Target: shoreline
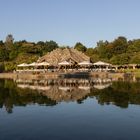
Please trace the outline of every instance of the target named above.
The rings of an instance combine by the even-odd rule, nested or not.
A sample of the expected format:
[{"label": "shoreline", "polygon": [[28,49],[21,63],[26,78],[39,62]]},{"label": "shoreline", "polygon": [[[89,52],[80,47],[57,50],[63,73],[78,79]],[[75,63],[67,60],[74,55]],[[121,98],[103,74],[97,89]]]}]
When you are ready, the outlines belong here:
[{"label": "shoreline", "polygon": [[105,78],[120,79],[124,79],[124,74],[126,73],[117,73],[101,72],[86,72],[72,73],[74,72],[69,73],[65,73],[51,72],[40,74],[23,73],[14,73],[10,72],[12,73],[0,73],[0,79],[51,79],[66,78],[95,78],[93,77],[98,78],[103,78],[101,79]]}]

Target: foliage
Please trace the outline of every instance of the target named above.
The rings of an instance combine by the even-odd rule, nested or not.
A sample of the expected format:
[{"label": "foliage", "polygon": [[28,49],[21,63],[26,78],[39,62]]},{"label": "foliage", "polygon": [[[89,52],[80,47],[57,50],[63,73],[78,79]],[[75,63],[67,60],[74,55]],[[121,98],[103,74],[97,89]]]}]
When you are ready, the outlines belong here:
[{"label": "foliage", "polygon": [[140,64],[140,51],[139,53],[135,53],[135,54],[131,59],[130,63],[136,64]]},{"label": "foliage", "polygon": [[15,50],[12,50],[9,54],[9,60],[12,60],[16,58],[18,54],[19,53]]},{"label": "foliage", "polygon": [[36,54],[35,56],[35,54],[23,53],[19,53],[16,59],[15,60],[17,64],[24,63],[31,63],[37,61],[37,59],[40,57]]},{"label": "foliage", "polygon": [[105,42],[101,40],[102,41],[97,42],[97,47],[96,48],[98,55],[99,53],[100,58],[109,58],[110,57],[109,54],[108,48],[107,47],[108,43],[106,40]]},{"label": "foliage", "polygon": [[4,62],[2,61],[8,60],[9,57],[8,54],[9,56],[8,51],[5,51],[7,50],[3,47],[0,47],[0,62]]},{"label": "foliage", "polygon": [[4,72],[4,63],[2,61],[0,64],[0,72]]},{"label": "foliage", "polygon": [[140,39],[136,39],[138,40],[131,41],[128,47],[127,52],[131,53],[140,52]]},{"label": "foliage", "polygon": [[9,34],[10,35],[7,35],[6,39],[6,43],[13,43],[14,40],[13,35]]},{"label": "foliage", "polygon": [[[88,95],[79,100],[76,101],[79,103],[83,103],[81,102],[87,98],[87,97],[94,98],[98,101],[98,104],[105,105],[113,104],[116,106],[123,108],[127,108],[130,104],[139,105],[140,105],[140,83],[138,82],[127,82],[120,81],[116,82],[113,82],[111,86],[107,88],[98,90],[99,89],[91,88],[91,89],[90,93],[86,94]],[[13,108],[16,106],[25,106],[32,103],[42,105],[49,106],[53,106],[57,105],[57,102],[55,100],[51,99],[45,95],[44,94],[43,92],[36,90],[32,90],[28,88],[22,88],[22,89],[17,86],[16,83],[11,80],[5,80],[1,79],[0,82],[0,108],[1,108],[5,107],[7,112],[10,113],[12,113]]]},{"label": "foliage", "polygon": [[88,95],[91,97],[97,97],[95,98],[99,101],[97,102],[102,105],[107,104],[113,104],[122,108],[127,108],[129,104],[140,104],[140,87],[139,89],[140,84],[139,82],[135,82],[131,83],[132,82],[126,82],[121,81],[117,82],[113,82],[111,86],[107,88],[100,90],[95,90],[95,89]]},{"label": "foliage", "polygon": [[86,48],[87,49],[82,43],[79,42],[75,44],[74,48],[78,50],[78,51],[85,52],[86,52]]},{"label": "foliage", "polygon": [[0,80],[0,107],[1,109],[4,105],[6,109],[6,110],[8,113],[12,113],[12,111],[13,107],[18,105],[19,106],[26,106],[27,104],[34,103],[41,104],[39,105],[53,106],[57,104],[56,101],[54,101],[50,99],[46,96],[45,96],[39,92],[35,90],[25,89],[18,88],[15,83],[11,80]]},{"label": "foliage", "polygon": [[125,64],[129,64],[130,56],[129,54],[125,53],[122,54],[113,56],[110,60],[111,63],[113,64],[117,64],[121,65]]},{"label": "foliage", "polygon": [[114,53],[117,54],[121,54],[126,52],[128,46],[127,43],[127,39],[124,37],[120,37],[122,36],[118,37],[118,38],[114,40],[113,44],[113,48],[112,48]]},{"label": "foliage", "polygon": [[12,71],[16,69],[16,63],[12,62],[5,62],[4,64],[4,68],[6,72]]},{"label": "foliage", "polygon": [[[100,40],[97,44],[96,47],[90,48],[88,48],[81,43],[79,42],[75,44],[74,48],[84,53],[91,58],[91,61],[94,62],[101,60],[107,62],[109,62],[113,64],[130,64],[128,63],[135,64],[140,64],[140,39],[131,40],[127,40],[124,36],[120,36],[119,37],[110,42],[108,41],[104,41]],[[65,48],[68,46],[60,46],[54,41],[53,40],[49,41],[38,41],[37,43],[33,42],[29,42],[25,40],[19,41],[14,42],[14,39],[12,35],[8,35],[5,42],[1,41],[0,42],[0,62],[9,62],[4,64],[7,66],[5,66],[6,70],[10,71],[10,69],[12,70],[16,67],[11,65],[15,64],[14,65],[25,62],[28,63],[35,61],[41,56],[45,55],[47,53],[52,51],[57,48]]]},{"label": "foliage", "polygon": [[59,47],[57,43],[51,40],[52,41],[46,41],[43,47],[43,52],[46,52],[44,53],[49,52],[50,52]]}]

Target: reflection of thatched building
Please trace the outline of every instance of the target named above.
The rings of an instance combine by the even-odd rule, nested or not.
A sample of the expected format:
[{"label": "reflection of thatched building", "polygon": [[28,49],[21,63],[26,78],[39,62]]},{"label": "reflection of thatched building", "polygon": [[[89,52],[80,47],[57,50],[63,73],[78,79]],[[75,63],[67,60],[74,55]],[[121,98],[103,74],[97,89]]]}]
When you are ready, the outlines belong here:
[{"label": "reflection of thatched building", "polygon": [[37,86],[27,85],[18,84],[17,86],[20,88],[25,89],[30,89],[34,90],[39,91],[40,94],[44,96],[46,96],[53,101],[56,101],[56,103],[64,101],[65,102],[76,101],[81,100],[87,96],[90,92],[90,88],[85,88],[84,90],[84,86],[81,90],[81,88],[71,87],[61,87],[57,86],[45,87],[43,85],[41,89],[41,86]]},{"label": "reflection of thatched building", "polygon": [[50,99],[57,102],[63,102],[61,101],[68,102],[82,100],[84,98],[90,93],[90,89],[86,90],[81,89],[77,88],[73,88],[75,87],[71,88],[69,86],[69,90],[68,87],[64,87],[62,88],[57,86],[53,86],[53,87],[46,91],[43,91],[42,94],[45,95]]},{"label": "reflection of thatched building", "polygon": [[25,88],[34,90],[39,91],[40,94],[47,97],[53,101],[57,102],[56,103],[64,101],[65,102],[78,101],[82,100],[87,97],[93,87],[99,89],[107,88],[107,87],[111,85],[111,79],[98,79],[92,78],[94,79],[65,79],[47,80],[36,80],[30,81],[22,79],[16,80],[17,86],[20,88],[25,89],[27,89]]},{"label": "reflection of thatched building", "polygon": [[42,62],[46,61],[47,62],[51,65],[55,65],[54,66],[58,65],[58,63],[65,61],[73,63],[79,63],[85,61],[90,61],[90,58],[83,53],[73,48],[69,48],[63,49],[57,48],[59,49],[56,49],[53,51],[40,58],[39,58],[38,62]]}]

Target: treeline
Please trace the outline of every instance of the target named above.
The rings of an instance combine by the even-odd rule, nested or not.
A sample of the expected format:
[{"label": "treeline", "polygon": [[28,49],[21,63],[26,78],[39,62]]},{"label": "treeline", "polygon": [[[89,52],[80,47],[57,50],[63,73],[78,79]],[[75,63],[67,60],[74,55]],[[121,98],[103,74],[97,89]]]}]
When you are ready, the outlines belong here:
[{"label": "treeline", "polygon": [[25,40],[19,41],[15,41],[15,43],[12,35],[8,35],[5,42],[1,41],[0,42],[0,62],[1,62],[0,66],[0,70],[3,71],[10,71],[16,69],[17,64],[24,63],[30,63],[37,60],[40,57],[49,52],[50,52],[55,49],[59,47],[57,43],[54,41],[45,41],[47,42],[40,41],[36,43],[32,42],[28,42]]},{"label": "treeline", "polygon": [[116,65],[131,64],[140,64],[140,39],[131,40],[127,40],[125,37],[121,37],[121,36],[111,42],[105,41],[101,41],[97,42],[97,45],[93,50],[91,49],[93,51],[92,55],[90,49],[91,48],[87,49],[87,55],[91,56],[91,57],[93,60],[100,59],[104,61],[107,61],[111,63]]},{"label": "treeline", "polygon": [[[27,62],[25,63],[30,63],[37,60],[40,57],[47,53],[52,51],[57,48],[65,48],[69,46],[60,46],[54,41],[40,41],[36,43],[34,42],[27,42],[26,40],[18,41],[14,41],[14,39],[12,35],[8,35],[6,38],[5,42],[1,41],[0,42],[0,71],[10,71],[16,69],[17,64]],[[116,39],[115,38],[112,42],[106,41],[101,41],[97,42],[97,45],[92,48],[88,48],[81,43],[79,42],[75,44],[74,48],[80,51],[81,51],[87,55],[90,56],[92,62],[96,62],[96,61],[100,60],[114,64],[120,65],[123,64],[130,64],[128,63],[135,64],[140,64],[140,39],[130,40],[128,40],[124,37],[121,36]]]},{"label": "treeline", "polygon": [[92,61],[94,62],[100,60],[108,62],[116,65],[131,64],[140,64],[140,39],[130,40],[129,41],[124,37],[121,36],[111,42],[107,41],[101,41],[97,42],[97,43],[96,47],[92,48],[87,48],[80,43],[77,43],[75,47],[77,49],[83,52],[87,55],[90,56]]}]

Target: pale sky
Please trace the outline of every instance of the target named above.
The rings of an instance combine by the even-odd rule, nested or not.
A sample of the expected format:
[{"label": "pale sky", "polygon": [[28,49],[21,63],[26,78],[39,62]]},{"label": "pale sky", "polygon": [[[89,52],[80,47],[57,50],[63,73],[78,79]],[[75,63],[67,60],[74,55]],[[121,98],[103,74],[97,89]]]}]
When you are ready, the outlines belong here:
[{"label": "pale sky", "polygon": [[6,34],[13,34],[16,41],[21,40],[34,41],[36,42],[41,40],[44,41],[48,40],[52,40],[56,41],[59,45],[66,45],[73,46],[76,42],[80,42],[89,47],[95,47],[97,41],[102,40],[106,40],[111,41],[119,36],[125,36],[130,39],[140,38],[140,0],[0,0],[0,40],[5,40]]}]

